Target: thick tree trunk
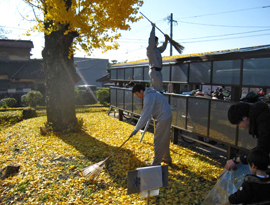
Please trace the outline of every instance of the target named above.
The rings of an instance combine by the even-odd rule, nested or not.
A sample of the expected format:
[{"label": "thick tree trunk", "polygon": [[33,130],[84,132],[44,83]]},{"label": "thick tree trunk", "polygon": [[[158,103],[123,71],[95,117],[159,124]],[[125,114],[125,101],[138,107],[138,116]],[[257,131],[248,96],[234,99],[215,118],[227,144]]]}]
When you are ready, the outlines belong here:
[{"label": "thick tree trunk", "polygon": [[43,57],[44,61],[44,68],[46,79],[46,86],[47,94],[46,98],[47,104],[47,121],[52,127],[54,131],[61,131],[71,129],[77,124],[77,120],[75,111],[74,94],[74,87],[79,78],[76,72],[74,64],[73,56],[69,59],[69,50],[75,36],[70,34],[68,35],[64,35],[65,28],[59,31],[53,32],[49,35],[45,35],[45,47],[42,52]]}]

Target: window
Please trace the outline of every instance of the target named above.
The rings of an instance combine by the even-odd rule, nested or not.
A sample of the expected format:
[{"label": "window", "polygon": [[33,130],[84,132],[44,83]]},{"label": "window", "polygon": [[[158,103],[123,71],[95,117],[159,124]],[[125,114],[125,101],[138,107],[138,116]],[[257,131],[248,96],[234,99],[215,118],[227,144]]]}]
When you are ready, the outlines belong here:
[{"label": "window", "polygon": [[191,63],[190,66],[190,72],[189,81],[190,83],[194,83],[209,84],[210,82],[211,67],[211,63],[209,62],[201,62],[197,63]]},{"label": "window", "polygon": [[270,58],[262,58],[258,59],[250,59],[244,60],[243,69],[243,85],[248,86],[246,85],[259,86],[270,86],[270,80],[269,82],[270,72],[270,66],[269,68],[270,62]]},{"label": "window", "polygon": [[115,69],[111,69],[110,72],[111,78],[112,80],[116,80],[117,78],[117,70]]},{"label": "window", "polygon": [[117,69],[118,71],[118,75],[117,79],[120,80],[124,80],[124,69]]},{"label": "window", "polygon": [[133,80],[133,69],[131,68],[126,68],[125,71],[125,80],[129,81]]},{"label": "window", "polygon": [[212,82],[213,84],[232,85],[239,85],[240,83],[240,72],[241,60],[228,60],[226,61],[214,61],[213,64],[213,75]]},{"label": "window", "polygon": [[134,70],[134,80],[138,80],[139,81],[143,80],[143,67],[135,67]]},{"label": "window", "polygon": [[182,83],[187,83],[188,75],[188,64],[176,64],[172,66],[172,70],[171,81]]},{"label": "window", "polygon": [[170,80],[170,65],[166,65],[162,67],[162,72],[161,70],[163,77],[163,82],[166,81],[164,82],[169,82]]}]

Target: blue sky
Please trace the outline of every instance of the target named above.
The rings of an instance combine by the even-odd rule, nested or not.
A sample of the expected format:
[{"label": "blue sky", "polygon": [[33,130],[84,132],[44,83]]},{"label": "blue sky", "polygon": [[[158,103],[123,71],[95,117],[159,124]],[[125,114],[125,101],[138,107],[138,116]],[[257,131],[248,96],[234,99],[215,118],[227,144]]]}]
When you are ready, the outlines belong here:
[{"label": "blue sky", "polygon": [[[170,26],[165,19],[173,12],[173,18],[178,23],[173,26],[173,39],[185,46],[184,54],[189,54],[255,46],[270,44],[270,0],[178,0],[145,0],[143,5],[139,10],[144,14],[153,22],[165,33],[170,34]],[[113,50],[103,54],[98,50],[93,53],[90,57],[97,58],[107,58],[110,60],[116,60],[120,62],[126,60],[130,61],[146,59],[146,49],[150,31],[151,31],[151,25],[145,18],[131,25],[131,31],[122,31],[122,36],[119,41],[120,47],[117,51]],[[41,58],[41,52],[44,45],[43,34],[39,34],[35,33],[30,37],[23,36],[22,33],[28,29],[31,25],[20,16],[19,12],[24,15],[32,13],[30,9],[26,7],[22,0],[1,0],[0,5],[0,26],[6,30],[13,31],[7,35],[9,39],[17,39],[32,40],[34,43],[34,49],[32,49],[33,58]],[[156,34],[162,43],[164,38],[160,32],[156,30]],[[83,58],[86,54],[77,52],[75,56]],[[169,56],[169,45],[163,55],[164,56]],[[173,50],[173,55],[178,55],[177,51]]]}]

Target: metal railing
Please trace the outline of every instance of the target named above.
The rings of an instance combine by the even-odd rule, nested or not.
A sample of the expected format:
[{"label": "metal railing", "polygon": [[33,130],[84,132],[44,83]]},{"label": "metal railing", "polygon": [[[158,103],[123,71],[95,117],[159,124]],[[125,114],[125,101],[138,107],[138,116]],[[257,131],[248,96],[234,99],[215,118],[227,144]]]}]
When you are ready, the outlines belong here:
[{"label": "metal railing", "polygon": [[[234,147],[249,150],[256,146],[256,141],[249,135],[247,131],[242,130],[238,130],[236,126],[231,124],[230,123],[227,118],[227,112],[229,108],[234,102],[209,99],[199,97],[185,96],[179,94],[163,93],[171,106],[173,115],[172,126],[174,128],[188,132],[198,136],[206,138]],[[115,87],[111,87],[111,106],[118,109],[137,115],[140,115],[142,110],[143,104],[142,100],[134,97],[130,88]]]}]

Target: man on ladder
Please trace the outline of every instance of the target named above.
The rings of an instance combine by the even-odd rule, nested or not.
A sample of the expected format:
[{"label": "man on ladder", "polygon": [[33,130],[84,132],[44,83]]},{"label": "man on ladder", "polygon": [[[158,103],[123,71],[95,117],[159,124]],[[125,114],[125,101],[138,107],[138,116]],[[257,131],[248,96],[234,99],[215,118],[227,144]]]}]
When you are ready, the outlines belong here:
[{"label": "man on ladder", "polygon": [[150,23],[152,24],[152,29],[150,35],[148,48],[147,46],[147,56],[149,60],[149,74],[151,81],[151,86],[155,89],[160,92],[163,90],[163,79],[161,71],[162,69],[162,58],[161,53],[164,52],[167,46],[168,41],[169,37],[166,33],[165,36],[165,41],[162,46],[158,47],[157,48],[158,43],[158,39],[155,35],[155,25],[154,23]]}]

